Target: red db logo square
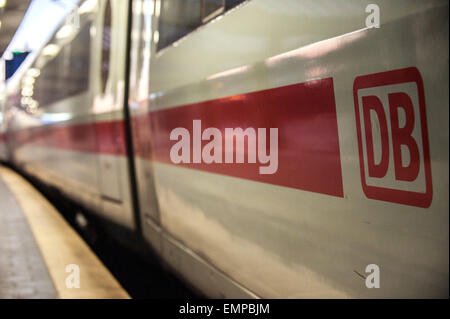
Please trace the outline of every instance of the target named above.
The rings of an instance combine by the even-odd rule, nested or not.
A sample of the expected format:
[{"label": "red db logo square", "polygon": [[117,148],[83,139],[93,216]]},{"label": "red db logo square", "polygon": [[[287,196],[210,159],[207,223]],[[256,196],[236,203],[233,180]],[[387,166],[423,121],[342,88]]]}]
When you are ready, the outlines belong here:
[{"label": "red db logo square", "polygon": [[362,188],[368,198],[421,207],[429,207],[432,200],[432,184],[425,100],[422,78],[417,68],[412,67],[403,69],[361,76],[355,79],[353,89],[359,152]]}]

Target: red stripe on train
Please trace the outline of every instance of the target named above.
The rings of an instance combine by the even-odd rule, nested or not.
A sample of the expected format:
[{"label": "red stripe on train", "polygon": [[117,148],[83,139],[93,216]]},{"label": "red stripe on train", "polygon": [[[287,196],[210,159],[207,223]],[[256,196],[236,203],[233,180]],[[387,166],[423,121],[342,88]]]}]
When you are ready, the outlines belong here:
[{"label": "red stripe on train", "polygon": [[[226,128],[278,128],[279,140],[278,171],[272,175],[259,175],[258,164],[239,163],[227,164],[177,164],[190,168],[272,184],[342,197],[343,191],[337,123],[335,106],[333,82],[331,78],[234,96],[157,111],[133,118],[133,134],[136,156],[171,164],[170,149],[175,142],[170,140],[170,131],[177,127],[191,128],[193,119],[201,119],[203,127],[216,127],[223,133]],[[103,122],[56,126],[48,126],[13,133],[14,144],[29,144],[85,152],[89,152],[125,156],[124,121]]]},{"label": "red stripe on train", "polygon": [[133,119],[135,148],[138,156],[170,164],[170,150],[175,141],[170,141],[170,133],[174,128],[181,127],[187,128],[192,133],[192,123],[196,118],[202,121],[202,127],[216,127],[222,132],[222,149],[224,150],[225,128],[268,128],[278,128],[279,141],[278,171],[272,175],[260,175],[258,170],[259,164],[239,163],[226,164],[222,163],[178,164],[189,168],[283,186],[342,197],[343,191],[337,121],[333,82],[331,78],[292,85],[218,99],[156,111]]},{"label": "red stripe on train", "polygon": [[124,132],[124,125],[123,121],[107,121],[109,122],[86,123],[67,125],[38,127],[26,130],[17,131],[12,134],[14,144],[18,145],[23,144],[33,145],[63,149],[75,151],[97,153],[113,155],[126,155]]}]

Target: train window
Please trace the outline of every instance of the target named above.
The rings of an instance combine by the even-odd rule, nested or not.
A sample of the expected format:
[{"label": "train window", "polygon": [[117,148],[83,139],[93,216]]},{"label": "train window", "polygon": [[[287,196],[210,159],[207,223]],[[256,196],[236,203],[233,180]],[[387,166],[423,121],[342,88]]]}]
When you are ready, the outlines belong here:
[{"label": "train window", "polygon": [[105,9],[103,26],[102,45],[101,73],[101,84],[102,92],[105,92],[107,82],[109,75],[110,66],[111,32],[111,2],[107,0]]},{"label": "train window", "polygon": [[208,1],[203,0],[202,3],[202,22],[206,22],[210,20],[224,11],[225,7],[225,0],[206,0]]},{"label": "train window", "polygon": [[36,79],[34,86],[34,93],[32,98],[37,101],[39,105],[44,107],[52,103],[83,92],[89,89],[90,45],[90,22],[82,27],[78,33],[72,41],[61,48],[58,54],[42,67],[40,74]]},{"label": "train window", "polygon": [[161,14],[159,22],[159,34],[158,49],[164,48],[195,29],[201,24],[201,0],[163,0],[161,4]]},{"label": "train window", "polygon": [[161,0],[161,6],[159,22],[159,34],[157,48],[159,50],[168,46],[171,44],[217,16],[234,7],[245,0]]}]

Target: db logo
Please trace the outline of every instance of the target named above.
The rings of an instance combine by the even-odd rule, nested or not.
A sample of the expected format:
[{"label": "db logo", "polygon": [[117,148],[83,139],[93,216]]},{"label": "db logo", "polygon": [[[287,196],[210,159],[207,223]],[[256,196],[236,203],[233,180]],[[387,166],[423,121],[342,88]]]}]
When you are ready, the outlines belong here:
[{"label": "db logo", "polygon": [[421,75],[415,67],[356,77],[353,88],[357,127],[362,186],[365,194],[369,198],[416,206],[423,207],[429,207],[432,199],[432,187],[429,148],[426,115],[424,91]]}]

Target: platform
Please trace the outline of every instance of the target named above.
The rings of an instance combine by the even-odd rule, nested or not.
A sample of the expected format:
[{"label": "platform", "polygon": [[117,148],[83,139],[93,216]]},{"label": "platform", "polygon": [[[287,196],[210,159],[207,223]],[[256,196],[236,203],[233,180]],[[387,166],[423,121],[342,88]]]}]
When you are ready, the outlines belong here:
[{"label": "platform", "polygon": [[22,177],[10,169],[0,166],[0,298],[103,298],[130,298],[127,293],[82,239],[71,227],[49,201],[41,195],[35,188]]}]

